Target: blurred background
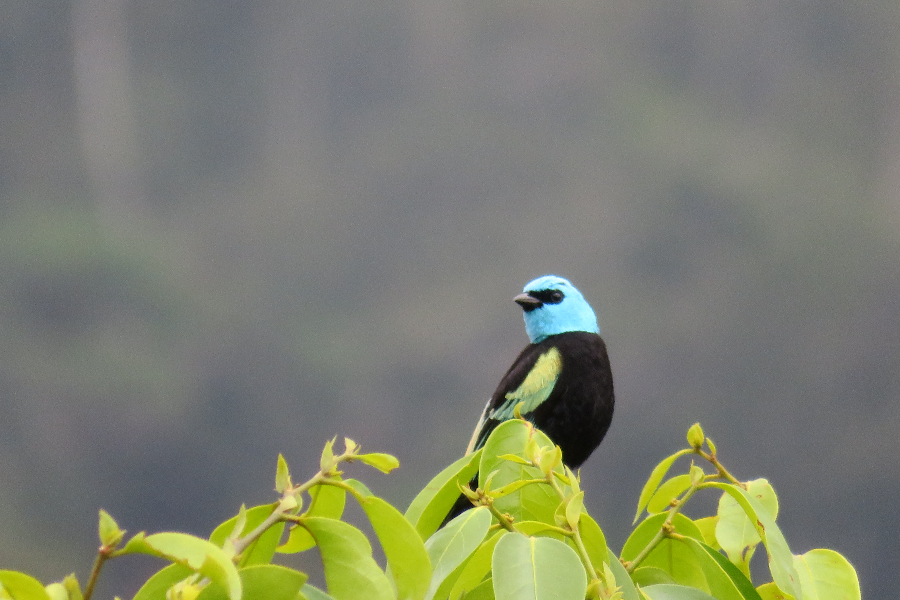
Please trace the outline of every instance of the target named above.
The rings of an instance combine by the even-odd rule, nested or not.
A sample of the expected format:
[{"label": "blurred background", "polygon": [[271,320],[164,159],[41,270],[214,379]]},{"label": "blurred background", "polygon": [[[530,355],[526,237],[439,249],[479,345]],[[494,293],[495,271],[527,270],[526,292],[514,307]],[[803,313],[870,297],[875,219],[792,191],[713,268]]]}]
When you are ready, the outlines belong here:
[{"label": "blurred background", "polygon": [[[129,531],[181,530],[203,535],[246,504],[271,502],[276,456],[284,452],[296,477],[313,474],[323,441],[337,434],[399,457],[403,468],[388,477],[363,468],[352,473],[403,509],[430,477],[462,453],[485,400],[527,339],[514,297],[530,279],[550,272],[571,278],[595,307],[610,350],[618,400],[612,431],[582,472],[589,506],[617,551],[627,535],[640,488],[656,461],[682,446],[688,425],[700,420],[727,466],[742,478],[766,476],[780,493],[780,524],[794,552],[833,547],[855,563],[866,596],[887,597],[900,553],[896,513],[900,480],[900,5],[892,0],[632,1],[236,0],[6,0],[0,32],[0,566],[55,581],[74,569],[84,581],[96,550],[96,511],[103,506]],[[130,559],[108,566],[104,594],[129,597],[159,562]]]}]

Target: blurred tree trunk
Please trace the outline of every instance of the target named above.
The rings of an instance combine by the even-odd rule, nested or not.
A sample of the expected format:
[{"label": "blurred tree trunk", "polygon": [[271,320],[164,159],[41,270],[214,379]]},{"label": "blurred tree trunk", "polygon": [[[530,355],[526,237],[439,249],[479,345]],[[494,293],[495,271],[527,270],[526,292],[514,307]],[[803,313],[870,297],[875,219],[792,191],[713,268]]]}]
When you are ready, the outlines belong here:
[{"label": "blurred tree trunk", "polygon": [[100,218],[112,231],[121,233],[138,219],[144,205],[144,196],[142,170],[132,95],[132,85],[125,15],[125,0],[73,0],[72,5],[72,38],[74,50],[74,76],[76,93],[78,129],[85,166]]}]

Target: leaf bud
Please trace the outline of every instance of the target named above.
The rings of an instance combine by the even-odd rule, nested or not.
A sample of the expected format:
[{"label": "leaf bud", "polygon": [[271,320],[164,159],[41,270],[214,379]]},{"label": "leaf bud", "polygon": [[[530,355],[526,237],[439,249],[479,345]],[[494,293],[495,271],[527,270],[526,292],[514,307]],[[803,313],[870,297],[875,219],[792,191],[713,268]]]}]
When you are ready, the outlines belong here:
[{"label": "leaf bud", "polygon": [[687,433],[687,440],[689,445],[695,450],[699,450],[703,444],[705,439],[704,433],[699,423],[699,422],[690,427]]}]

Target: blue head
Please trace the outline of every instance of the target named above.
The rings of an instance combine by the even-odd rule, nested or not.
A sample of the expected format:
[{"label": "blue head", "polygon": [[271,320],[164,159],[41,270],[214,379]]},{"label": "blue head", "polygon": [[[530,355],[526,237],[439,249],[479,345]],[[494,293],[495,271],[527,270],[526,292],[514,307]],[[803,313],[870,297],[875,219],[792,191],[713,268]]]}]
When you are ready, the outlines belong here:
[{"label": "blue head", "polygon": [[515,297],[514,301],[523,307],[526,331],[532,343],[537,343],[552,335],[568,332],[579,331],[600,333],[595,313],[579,291],[566,279],[552,275],[546,275],[527,284],[524,288],[523,293]]}]

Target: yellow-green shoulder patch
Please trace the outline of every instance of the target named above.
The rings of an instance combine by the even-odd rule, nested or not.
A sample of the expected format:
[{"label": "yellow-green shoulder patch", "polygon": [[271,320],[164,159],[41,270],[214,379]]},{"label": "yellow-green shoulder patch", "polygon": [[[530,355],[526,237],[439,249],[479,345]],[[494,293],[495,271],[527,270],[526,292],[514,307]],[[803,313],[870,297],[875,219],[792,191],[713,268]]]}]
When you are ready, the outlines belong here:
[{"label": "yellow-green shoulder patch", "polygon": [[506,400],[490,417],[500,420],[512,419],[515,406],[521,402],[525,404],[520,411],[524,414],[532,412],[549,397],[560,375],[562,368],[562,357],[557,348],[552,347],[540,356],[531,370],[517,389],[506,394]]}]

